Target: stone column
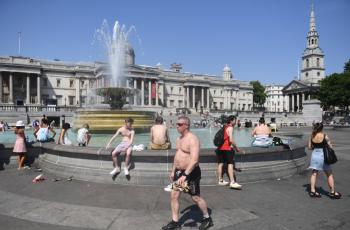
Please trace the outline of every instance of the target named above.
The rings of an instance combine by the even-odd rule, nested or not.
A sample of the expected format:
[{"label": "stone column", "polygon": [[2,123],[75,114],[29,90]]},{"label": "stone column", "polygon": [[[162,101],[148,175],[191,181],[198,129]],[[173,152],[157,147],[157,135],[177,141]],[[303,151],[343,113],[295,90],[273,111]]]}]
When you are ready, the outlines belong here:
[{"label": "stone column", "polygon": [[159,84],[158,86],[158,81],[156,81],[156,97],[155,102],[156,100],[156,106],[159,106],[158,97],[158,90]]},{"label": "stone column", "polygon": [[298,109],[296,110],[299,111],[300,109],[300,97],[299,93],[296,94],[297,102],[296,104]]},{"label": "stone column", "polygon": [[149,79],[148,82],[148,99],[149,97],[148,105],[151,106],[152,105],[151,98],[151,89],[152,85],[151,82],[152,84],[151,79]]},{"label": "stone column", "polygon": [[3,83],[2,85],[3,80],[2,76],[2,72],[0,72],[0,104],[3,103]]},{"label": "stone column", "polygon": [[27,80],[26,89],[26,105],[29,105],[30,103],[30,77],[28,73],[26,79]]},{"label": "stone column", "polygon": [[[137,96],[138,95],[134,94],[134,102],[133,103],[135,107],[137,104]],[[134,78],[134,88],[136,91],[137,87],[137,80],[138,79]]]},{"label": "stone column", "polygon": [[76,106],[80,106],[81,105],[80,94],[80,79],[78,78],[77,77],[75,83],[76,81]]},{"label": "stone column", "polygon": [[[129,88],[130,88],[130,84],[129,79],[126,79],[126,87]],[[129,106],[130,106],[131,96],[130,96],[126,98],[126,100]]]},{"label": "stone column", "polygon": [[190,108],[190,99],[189,94],[190,94],[189,90],[189,86],[187,86],[186,89],[186,98],[187,96],[186,103],[186,108]]},{"label": "stone column", "polygon": [[210,108],[210,90],[208,87],[206,91],[207,91],[207,104],[206,104],[208,111]]},{"label": "stone column", "polygon": [[195,86],[193,86],[192,90],[193,88],[192,92],[192,96],[193,96],[192,100],[193,104],[192,103],[192,108],[195,108]]},{"label": "stone column", "polygon": [[186,89],[184,86],[183,95],[183,107],[186,107]]},{"label": "stone column", "polygon": [[14,104],[13,97],[13,73],[10,73],[9,78],[9,97],[8,101],[10,104]]},{"label": "stone column", "polygon": [[41,94],[40,81],[40,77],[38,74],[37,79],[37,104],[41,105]]},{"label": "stone column", "polygon": [[205,108],[204,107],[204,89],[202,86],[201,91],[201,107]]},{"label": "stone column", "polygon": [[292,112],[295,112],[295,94],[292,94]]},{"label": "stone column", "polygon": [[141,106],[144,106],[144,91],[145,93],[144,88],[144,79],[142,79],[141,82]]},{"label": "stone column", "polygon": [[227,98],[228,110],[230,110],[230,112],[232,108],[231,107],[231,91],[229,90],[227,91],[228,97]]},{"label": "stone column", "polygon": [[165,104],[164,99],[164,85],[165,87],[164,81],[161,86],[162,87],[161,91],[161,95],[162,95],[161,97],[163,108]]}]

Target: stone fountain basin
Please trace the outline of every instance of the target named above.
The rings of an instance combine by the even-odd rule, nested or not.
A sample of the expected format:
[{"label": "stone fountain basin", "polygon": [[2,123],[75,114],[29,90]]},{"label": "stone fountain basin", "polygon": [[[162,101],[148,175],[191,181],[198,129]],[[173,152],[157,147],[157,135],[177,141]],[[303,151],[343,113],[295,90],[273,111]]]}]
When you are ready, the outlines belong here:
[{"label": "stone fountain basin", "polygon": [[[171,169],[175,150],[161,151],[147,150],[133,153],[132,164],[130,172],[130,178],[126,178],[122,171],[113,181],[109,173],[112,169],[111,157],[110,153],[112,149],[106,150],[105,148],[87,147],[65,146],[48,143],[41,144],[35,143],[28,153],[30,161],[38,160],[40,166],[43,170],[59,177],[68,177],[72,176],[78,180],[106,183],[124,184],[133,185],[146,185],[163,186],[169,183],[168,176]],[[307,158],[305,150],[305,143],[298,139],[294,139],[291,150],[278,146],[267,148],[261,148],[251,147],[241,148],[242,152],[236,154],[235,158],[236,162],[236,167],[243,171],[237,173],[237,180],[242,183],[287,177],[301,172],[306,169]],[[206,185],[217,185],[216,169],[217,165],[214,149],[202,149],[200,153],[200,166],[202,170],[202,177],[201,184]],[[13,146],[9,145],[3,147],[0,161],[5,162],[12,154],[12,150]],[[123,156],[120,159],[124,162]]]}]

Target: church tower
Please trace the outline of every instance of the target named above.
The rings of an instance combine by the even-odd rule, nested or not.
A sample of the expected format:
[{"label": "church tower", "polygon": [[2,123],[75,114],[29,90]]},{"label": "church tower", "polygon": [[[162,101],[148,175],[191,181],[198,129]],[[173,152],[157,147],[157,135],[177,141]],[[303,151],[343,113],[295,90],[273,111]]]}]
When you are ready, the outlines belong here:
[{"label": "church tower", "polygon": [[313,5],[311,6],[310,21],[309,30],[307,34],[307,46],[303,53],[302,60],[302,66],[300,74],[300,80],[305,82],[312,83],[317,83],[325,77],[324,54],[322,50],[319,46],[319,36],[317,32],[316,27],[314,9]]}]

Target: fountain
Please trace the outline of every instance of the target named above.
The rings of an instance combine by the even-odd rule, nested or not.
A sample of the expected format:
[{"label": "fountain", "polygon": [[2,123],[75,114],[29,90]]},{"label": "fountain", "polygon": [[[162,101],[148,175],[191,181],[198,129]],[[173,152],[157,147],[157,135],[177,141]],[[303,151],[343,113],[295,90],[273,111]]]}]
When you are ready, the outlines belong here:
[{"label": "fountain", "polygon": [[136,30],[133,26],[126,30],[125,26],[116,21],[114,26],[112,36],[110,33],[108,23],[104,20],[101,28],[96,31],[96,37],[98,41],[102,42],[106,49],[108,62],[108,66],[103,65],[97,68],[99,70],[103,69],[103,73],[97,76],[96,82],[90,90],[88,101],[89,105],[88,107],[77,111],[74,118],[74,129],[80,128],[84,123],[88,123],[92,132],[99,133],[109,133],[115,131],[117,127],[123,126],[125,118],[132,117],[135,121],[134,127],[139,131],[148,131],[154,120],[154,112],[142,112],[126,110],[123,106],[128,103],[127,98],[139,94],[139,90],[132,88],[126,86],[126,78],[125,70],[128,65],[133,64],[133,58],[128,58],[128,54],[133,53],[132,48],[128,42],[128,37],[131,31]]}]

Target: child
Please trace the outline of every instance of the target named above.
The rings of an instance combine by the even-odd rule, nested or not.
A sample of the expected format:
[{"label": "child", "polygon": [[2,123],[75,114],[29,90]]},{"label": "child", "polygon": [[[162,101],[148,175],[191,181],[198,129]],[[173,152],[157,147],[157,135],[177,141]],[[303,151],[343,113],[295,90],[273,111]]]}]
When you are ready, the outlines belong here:
[{"label": "child", "polygon": [[64,123],[62,127],[62,128],[59,139],[57,140],[57,144],[66,145],[72,145],[72,142],[69,140],[67,132],[69,131],[67,130],[71,128],[71,127],[69,123]]},{"label": "child", "polygon": [[25,137],[24,128],[25,126],[22,120],[18,121],[17,120],[15,130],[14,132],[16,136],[16,139],[14,147],[13,152],[18,154],[18,169],[20,170],[24,168],[25,155],[27,151],[25,141]]},{"label": "child", "polygon": [[84,124],[78,131],[77,137],[77,141],[79,146],[83,146],[84,147],[88,145],[91,138],[91,134],[89,132],[89,126],[88,124]]},{"label": "child", "polygon": [[122,142],[113,150],[112,155],[113,165],[114,169],[109,173],[113,176],[120,172],[120,168],[119,168],[117,160],[117,156],[122,152],[126,152],[125,157],[124,173],[127,177],[129,174],[129,163],[131,158],[132,150],[132,145],[135,133],[132,127],[134,120],[131,118],[127,118],[125,121],[125,125],[117,130],[117,131],[113,137],[111,138],[106,147],[106,149],[108,149],[113,140],[120,134],[122,135]]}]

